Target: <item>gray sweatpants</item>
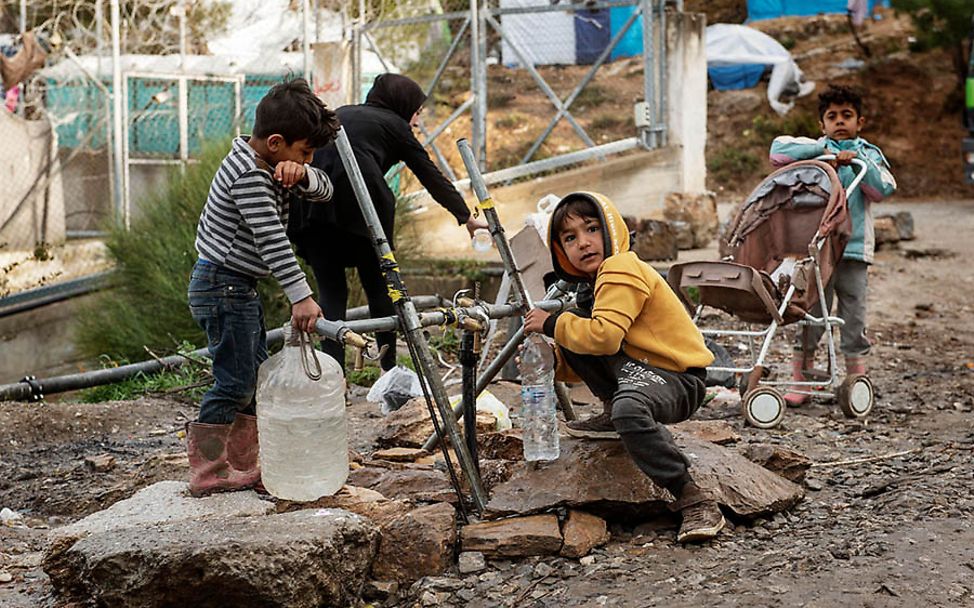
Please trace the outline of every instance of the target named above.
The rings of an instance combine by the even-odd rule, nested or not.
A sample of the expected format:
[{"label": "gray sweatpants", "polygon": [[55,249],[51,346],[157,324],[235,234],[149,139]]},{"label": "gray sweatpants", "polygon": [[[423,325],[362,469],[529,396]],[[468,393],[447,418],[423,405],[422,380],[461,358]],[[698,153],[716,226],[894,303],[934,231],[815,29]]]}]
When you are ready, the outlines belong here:
[{"label": "gray sweatpants", "polygon": [[[840,352],[847,357],[865,356],[869,353],[871,344],[865,334],[866,324],[866,299],[868,288],[868,263],[856,260],[841,259],[825,289],[827,310],[832,310],[833,300],[837,300],[836,315],[844,320],[845,324],[840,329]],[[814,351],[826,329],[822,326],[805,326],[799,333],[796,349],[810,354]],[[821,314],[817,304],[809,313],[817,317]]]}]

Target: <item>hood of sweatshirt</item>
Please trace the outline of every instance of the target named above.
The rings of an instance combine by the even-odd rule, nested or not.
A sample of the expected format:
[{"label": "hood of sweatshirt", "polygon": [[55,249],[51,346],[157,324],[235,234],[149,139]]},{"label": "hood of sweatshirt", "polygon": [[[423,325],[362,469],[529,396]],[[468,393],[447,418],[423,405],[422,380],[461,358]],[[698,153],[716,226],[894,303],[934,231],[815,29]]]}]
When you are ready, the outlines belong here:
[{"label": "hood of sweatshirt", "polygon": [[[589,192],[576,192],[567,195],[559,201],[552,213],[557,213],[558,208],[574,200],[581,198],[592,202],[599,214],[602,227],[604,247],[603,251],[606,259],[617,254],[628,252],[630,248],[630,240],[629,231],[621,215],[611,200],[601,194]],[[592,282],[594,278],[586,275],[577,269],[570,261],[554,231],[554,225],[553,221],[549,224],[548,243],[552,258],[553,267],[559,278],[573,283]]]}]

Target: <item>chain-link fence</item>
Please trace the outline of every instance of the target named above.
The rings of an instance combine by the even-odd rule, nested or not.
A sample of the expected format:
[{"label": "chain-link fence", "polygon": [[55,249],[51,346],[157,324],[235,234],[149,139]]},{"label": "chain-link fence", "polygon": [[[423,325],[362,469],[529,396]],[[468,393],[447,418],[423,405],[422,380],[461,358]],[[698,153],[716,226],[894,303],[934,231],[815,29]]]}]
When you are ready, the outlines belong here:
[{"label": "chain-link fence", "polygon": [[[468,136],[490,182],[504,181],[640,147],[653,147],[665,142],[665,47],[662,40],[667,8],[664,0],[596,0],[583,3],[543,0],[431,0],[334,2],[302,0],[203,2],[196,0],[9,0],[2,5],[5,110],[0,115],[0,131],[8,145],[1,159],[7,193],[0,209],[0,295],[105,270],[108,264],[100,237],[110,225],[128,225],[148,198],[165,183],[168,172],[192,161],[206,141],[223,140],[249,127],[257,103],[268,89],[288,75],[311,75],[313,87],[330,106],[361,102],[377,74],[390,70],[411,76],[430,93],[419,135],[444,173],[457,181],[465,176],[453,141]],[[244,39],[257,52],[244,56],[231,42]],[[6,68],[26,65],[18,76]]]},{"label": "chain-link fence", "polygon": [[666,2],[655,0],[609,0],[580,3],[539,0],[490,0],[486,2],[453,1],[441,3],[432,15],[427,2],[397,3],[394,9],[379,10],[356,23],[352,31],[356,100],[362,99],[376,73],[397,70],[421,82],[431,97],[423,117],[422,136],[441,168],[450,177],[462,176],[462,165],[452,143],[457,137],[469,137],[483,169],[488,170],[488,182],[507,180],[635,148],[657,146],[665,142],[665,44],[660,33],[665,31]]}]

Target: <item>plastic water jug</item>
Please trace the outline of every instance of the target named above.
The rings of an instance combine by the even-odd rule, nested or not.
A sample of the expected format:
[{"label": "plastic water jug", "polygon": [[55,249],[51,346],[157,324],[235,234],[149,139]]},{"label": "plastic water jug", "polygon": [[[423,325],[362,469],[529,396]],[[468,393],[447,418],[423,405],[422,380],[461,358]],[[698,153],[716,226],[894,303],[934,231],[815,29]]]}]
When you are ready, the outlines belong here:
[{"label": "plastic water jug", "polygon": [[520,413],[522,428],[523,452],[526,461],[535,461],[556,460],[560,453],[558,426],[554,385],[554,356],[552,348],[540,334],[532,333],[526,338],[520,354],[520,363],[522,408]]},{"label": "plastic water jug", "polygon": [[[310,378],[302,361],[302,347],[292,336],[292,329],[289,323],[285,328],[285,344],[281,351],[267,359],[258,369],[258,384],[256,396],[262,482],[269,493],[278,498],[295,501],[310,501],[335,493],[344,485],[349,473],[345,396],[345,380],[340,365],[331,357],[306,345],[306,357],[316,354],[321,367],[321,378],[316,381]],[[309,368],[314,369],[313,361],[309,361]]]}]

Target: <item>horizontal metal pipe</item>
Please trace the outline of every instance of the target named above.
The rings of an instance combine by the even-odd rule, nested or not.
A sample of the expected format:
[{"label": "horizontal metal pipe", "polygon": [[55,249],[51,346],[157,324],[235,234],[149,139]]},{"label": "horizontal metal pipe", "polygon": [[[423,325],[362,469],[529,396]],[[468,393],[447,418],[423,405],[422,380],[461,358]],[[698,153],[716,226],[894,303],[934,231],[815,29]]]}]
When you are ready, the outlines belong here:
[{"label": "horizontal metal pipe", "polygon": [[[44,379],[37,379],[28,375],[29,381],[0,385],[0,401],[9,400],[26,401],[42,399],[48,395],[124,381],[140,373],[151,374],[167,369],[177,369],[187,361],[187,357],[210,357],[207,348],[200,348],[186,355],[175,355],[106,369],[83,372]],[[441,305],[447,301],[438,296],[420,296],[413,298],[418,308],[429,308]],[[273,348],[283,341],[283,328],[276,328],[267,332],[267,348]],[[368,307],[363,306],[350,309],[347,316],[360,319],[351,323],[360,323],[367,321]],[[333,330],[335,326],[327,326]]]},{"label": "horizontal metal pipe", "polygon": [[[639,140],[633,137],[588,148],[582,150],[527,163],[520,165],[484,174],[483,179],[487,185],[499,183],[585,161],[594,158],[598,158],[631,150],[639,147]],[[470,179],[463,179],[453,183],[459,189],[470,190]]]}]

